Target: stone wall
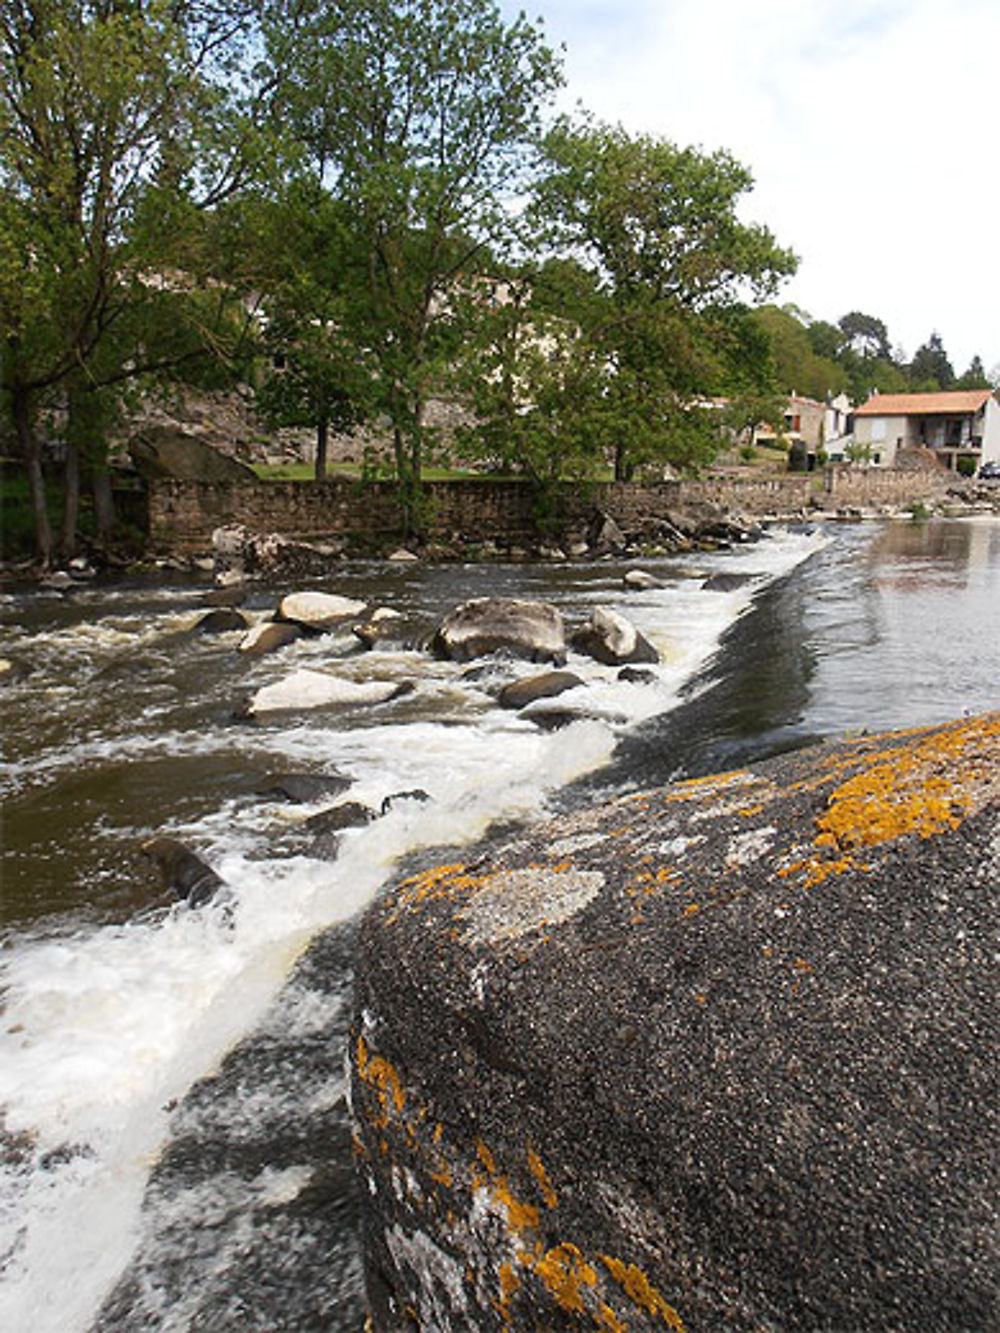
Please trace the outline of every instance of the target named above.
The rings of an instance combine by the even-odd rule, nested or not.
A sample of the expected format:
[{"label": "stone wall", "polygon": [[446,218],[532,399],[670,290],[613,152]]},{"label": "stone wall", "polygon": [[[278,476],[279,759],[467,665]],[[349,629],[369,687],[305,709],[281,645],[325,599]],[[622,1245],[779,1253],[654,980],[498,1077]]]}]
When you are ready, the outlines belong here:
[{"label": "stone wall", "polygon": [[902,505],[919,500],[939,499],[956,479],[954,475],[943,472],[939,469],[905,470],[854,469],[848,466],[834,465],[825,470],[824,485],[826,494],[835,507],[850,505],[865,507],[884,505]]},{"label": "stone wall", "polygon": [[[338,535],[392,536],[400,531],[400,512],[395,488],[392,482],[263,482],[252,484],[219,484],[166,480],[149,483],[147,524],[154,547],[190,550],[207,546],[214,528],[237,522],[255,531],[274,532],[295,540],[317,540]],[[898,504],[941,495],[946,481],[935,474],[828,469],[823,489],[817,489],[818,477],[796,475],[661,482],[656,484],[605,483],[566,488],[559,495],[552,525],[557,531],[580,527],[599,509],[629,530],[648,522],[687,515],[704,516],[711,507],[754,518],[802,516],[812,508]],[[471,481],[433,482],[427,485],[428,534],[444,539],[454,534],[504,541],[519,541],[538,534],[538,515],[531,487],[521,482]]]}]

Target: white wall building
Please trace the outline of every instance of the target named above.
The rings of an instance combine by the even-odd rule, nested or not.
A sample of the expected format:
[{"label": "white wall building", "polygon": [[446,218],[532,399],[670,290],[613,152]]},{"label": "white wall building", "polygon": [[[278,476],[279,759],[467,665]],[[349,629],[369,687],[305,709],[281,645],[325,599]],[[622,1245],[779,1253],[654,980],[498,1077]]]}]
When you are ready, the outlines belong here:
[{"label": "white wall building", "polygon": [[961,457],[971,459],[977,468],[986,460],[1000,460],[1000,405],[990,389],[910,394],[876,394],[854,412],[854,443],[857,451],[867,451],[867,461],[878,467],[892,467],[900,449],[922,446],[933,450],[948,468],[955,470]]}]

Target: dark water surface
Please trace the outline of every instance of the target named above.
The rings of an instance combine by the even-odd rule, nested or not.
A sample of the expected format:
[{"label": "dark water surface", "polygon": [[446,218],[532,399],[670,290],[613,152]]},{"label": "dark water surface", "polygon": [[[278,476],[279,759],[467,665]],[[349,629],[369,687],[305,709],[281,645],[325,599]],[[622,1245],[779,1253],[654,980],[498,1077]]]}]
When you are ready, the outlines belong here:
[{"label": "dark water surface", "polygon": [[[572,726],[550,733],[496,708],[491,692],[505,672],[481,677],[411,652],[357,653],[349,635],[298,644],[283,661],[240,659],[233,639],[193,635],[203,589],[194,585],[94,588],[68,596],[7,597],[0,605],[0,654],[27,668],[21,680],[0,690],[5,795],[0,1090],[7,1136],[0,1135],[0,1326],[8,1333],[134,1330],[360,1330],[363,1310],[343,1080],[343,1041],[349,1014],[351,941],[357,915],[402,857],[420,848],[479,838],[493,823],[751,760],[825,736],[928,723],[1000,706],[1000,519],[835,527],[821,534],[785,533],[746,551],[650,566],[666,580],[662,591],[623,593],[621,564],[419,568],[357,565],[340,571],[330,590],[392,607],[424,625],[468,595],[512,595],[553,599],[571,620],[602,603],[628,613],[658,645],[665,662],[651,686],[622,685],[613,672],[570,660],[587,679]],[[258,794],[268,774],[338,768],[356,779],[349,796],[377,806],[388,793],[425,788],[430,802],[403,802],[385,819],[347,836],[334,864],[307,855],[301,820],[315,808],[290,808]],[[414,682],[416,690],[392,704],[234,721],[236,703],[293,670],[333,670],[346,679]],[[171,908],[136,846],[160,831],[184,839],[218,869],[237,895],[229,916]],[[695,574],[735,570],[748,575],[742,587],[712,594]],[[276,590],[255,589],[248,607],[259,616],[274,606]]]}]

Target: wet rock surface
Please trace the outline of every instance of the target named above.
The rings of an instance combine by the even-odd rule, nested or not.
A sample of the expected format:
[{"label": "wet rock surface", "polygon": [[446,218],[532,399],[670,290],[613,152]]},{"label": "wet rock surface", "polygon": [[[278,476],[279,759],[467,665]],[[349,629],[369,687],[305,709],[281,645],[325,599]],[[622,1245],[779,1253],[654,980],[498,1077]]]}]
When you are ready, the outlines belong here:
[{"label": "wet rock surface", "polygon": [[358,1333],[364,1321],[356,1188],[350,1165],[350,1129],[344,1097],[343,1048],[349,1011],[344,981],[349,974],[354,930],[343,927],[329,931],[311,946],[256,1031],[233,1048],[217,1072],[196,1084],[174,1113],[171,1138],[147,1187],[136,1254],[103,1306],[92,1333],[132,1333],[152,1329],[183,1329],[212,1333],[282,1330],[288,1333]]},{"label": "wet rock surface", "polygon": [[1000,714],[924,731],[878,735],[781,756],[752,767],[624,798],[562,818],[406,878],[369,910],[360,933],[351,1056],[352,1099],[364,1216],[368,1294],[375,1330],[774,1330],[984,1330],[997,1327],[995,922],[1000,869]]},{"label": "wet rock surface", "polygon": [[461,604],[444,618],[435,632],[431,646],[437,657],[463,662],[498,652],[535,662],[550,662],[561,667],[566,661],[565,631],[561,615],[554,607],[546,603],[506,598],[476,598]]}]

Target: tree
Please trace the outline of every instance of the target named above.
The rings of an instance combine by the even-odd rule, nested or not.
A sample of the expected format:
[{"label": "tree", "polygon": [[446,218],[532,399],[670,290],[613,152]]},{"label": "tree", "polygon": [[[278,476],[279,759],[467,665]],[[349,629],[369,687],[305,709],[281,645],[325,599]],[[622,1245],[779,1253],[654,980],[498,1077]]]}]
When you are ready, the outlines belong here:
[{"label": "tree", "polygon": [[838,326],[851,349],[864,359],[881,360],[889,362],[893,359],[886,325],[878,318],[859,311],[852,311],[842,317],[838,322]]},{"label": "tree", "polygon": [[[129,0],[0,0],[0,383],[28,471],[40,558],[47,564],[54,553],[36,421],[40,406],[58,397],[84,416],[84,394],[147,369],[148,343],[130,343],[122,334],[144,325],[134,312],[163,301],[152,277],[178,253],[179,226],[198,187],[203,206],[236,185],[239,151],[225,152],[220,131],[233,100],[218,79],[251,0],[135,4]],[[76,482],[71,471],[66,491],[71,506],[63,525],[64,552],[72,543]],[[93,419],[84,433],[70,428],[67,457],[74,468],[81,438],[93,439]],[[199,154],[194,147],[203,135],[211,148]]]},{"label": "tree", "polygon": [[935,331],[930,336],[926,343],[917,349],[909,368],[909,374],[912,385],[915,389],[946,390],[950,389],[955,381],[954,371],[945,351],[939,334]]},{"label": "tree", "polygon": [[261,342],[271,368],[263,374],[257,393],[257,407],[272,425],[312,427],[316,432],[315,479],[322,480],[326,474],[329,433],[353,428],[366,416],[367,366],[350,333],[352,288],[358,286],[356,239],[344,206],[314,179],[294,180],[278,198],[250,201],[238,208],[237,230],[241,241],[241,261],[231,272],[231,279],[260,294],[265,319]]},{"label": "tree", "polygon": [[974,355],[967,370],[955,383],[955,389],[987,389],[992,387],[986,373],[982,360],[978,355]]},{"label": "tree", "polygon": [[545,138],[545,170],[537,191],[533,217],[548,227],[551,245],[579,255],[597,275],[599,300],[588,311],[587,341],[601,348],[610,371],[601,411],[614,422],[615,477],[626,480],[639,463],[653,458],[690,466],[715,450],[717,437],[695,405],[698,396],[724,383],[730,349],[747,345],[737,334],[743,294],[770,295],[782,277],[794,271],[796,259],[764,228],[739,222],[736,203],[752,184],[750,173],[725,152],[708,155],[647,136],[630,136],[621,128],[562,119]]},{"label": "tree", "polygon": [[540,108],[559,83],[558,61],[523,15],[507,25],[492,0],[340,0],[283,0],[269,6],[265,28],[269,61],[281,83],[282,113],[317,181],[331,183],[352,216],[364,257],[365,288],[345,313],[353,336],[373,361],[373,405],[386,414],[392,430],[395,463],[406,524],[419,524],[420,482],[427,441],[423,410],[458,342],[456,284],[482,264],[488,246],[509,231],[509,202],[523,179],[527,149],[537,129]]},{"label": "tree", "polygon": [[[845,368],[837,362],[816,352],[811,326],[806,326],[789,308],[766,305],[755,312],[754,318],[766,333],[770,341],[774,358],[776,383],[785,395],[796,393],[822,401],[829,394],[835,395],[847,389],[848,377]],[[825,346],[831,339],[821,340]]]}]

